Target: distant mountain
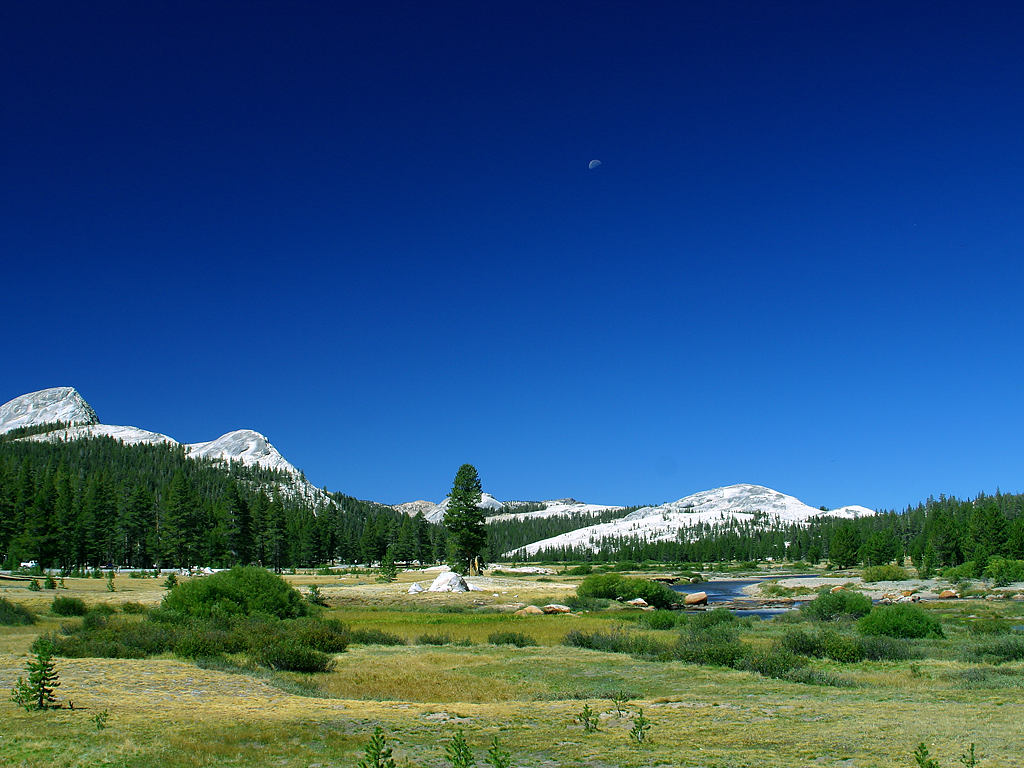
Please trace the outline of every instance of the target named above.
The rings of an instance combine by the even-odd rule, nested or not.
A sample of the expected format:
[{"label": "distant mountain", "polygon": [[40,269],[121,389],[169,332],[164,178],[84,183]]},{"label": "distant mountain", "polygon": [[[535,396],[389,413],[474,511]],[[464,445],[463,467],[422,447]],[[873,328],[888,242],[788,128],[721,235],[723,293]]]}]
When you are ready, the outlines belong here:
[{"label": "distant mountain", "polygon": [[101,424],[96,413],[73,387],[58,387],[30,393],[17,397],[0,407],[0,435],[18,429],[39,428],[58,423],[71,425],[29,435],[17,439],[40,441],[63,441],[104,436],[113,438],[130,445],[161,443],[171,445],[182,445],[188,458],[206,458],[227,462],[236,461],[248,466],[258,466],[288,474],[293,479],[281,485],[284,491],[302,496],[310,501],[329,501],[325,493],[306,481],[302,473],[282,456],[263,434],[247,429],[235,430],[209,442],[182,444],[167,435],[130,426]]},{"label": "distant mountain", "polygon": [[[447,496],[442,502],[437,503],[421,500],[394,505],[394,509],[412,516],[422,513],[427,522],[434,523],[441,523],[447,511],[450,500]],[[488,493],[482,493],[481,500],[477,507],[498,512],[503,509],[504,505]]]},{"label": "distant mountain", "polygon": [[56,387],[26,394],[11,400],[0,407],[0,435],[15,429],[33,427],[45,424],[60,422],[71,424],[98,424],[99,420],[95,412],[73,387]]},{"label": "distant mountain", "polygon": [[760,522],[764,525],[802,523],[820,516],[851,518],[876,514],[873,510],[859,506],[847,506],[827,511],[811,507],[793,497],[763,486],[740,484],[700,492],[666,504],[638,509],[617,520],[584,527],[530,544],[516,551],[528,556],[545,549],[568,547],[598,550],[602,540],[636,538],[652,541],[674,540],[686,529],[700,523],[713,524],[730,520]]}]

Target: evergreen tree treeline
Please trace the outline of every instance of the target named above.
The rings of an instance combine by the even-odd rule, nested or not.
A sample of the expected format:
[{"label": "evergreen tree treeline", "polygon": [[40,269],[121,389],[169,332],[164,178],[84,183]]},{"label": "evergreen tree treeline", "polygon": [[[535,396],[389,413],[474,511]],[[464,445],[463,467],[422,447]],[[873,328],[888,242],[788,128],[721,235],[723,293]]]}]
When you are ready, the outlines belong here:
[{"label": "evergreen tree treeline", "polygon": [[260,467],[188,458],[180,445],[128,445],[109,437],[90,437],[66,442],[0,441],[0,555],[8,568],[31,559],[43,566],[67,569],[112,565],[143,568],[205,565],[217,567],[254,563],[277,569],[334,562],[380,562],[391,546],[398,561],[440,562],[446,550],[445,532],[439,527],[384,506],[335,493],[317,503],[279,488],[294,479],[289,475]]}]

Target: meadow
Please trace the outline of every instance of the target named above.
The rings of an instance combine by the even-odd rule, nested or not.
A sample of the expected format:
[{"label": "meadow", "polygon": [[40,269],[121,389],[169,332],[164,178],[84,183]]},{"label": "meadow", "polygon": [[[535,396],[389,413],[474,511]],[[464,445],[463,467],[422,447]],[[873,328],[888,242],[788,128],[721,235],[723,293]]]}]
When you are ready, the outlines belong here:
[{"label": "meadow", "polygon": [[[976,599],[928,603],[923,609],[941,623],[942,635],[909,641],[909,659],[840,661],[823,654],[800,657],[805,683],[741,668],[693,663],[641,651],[698,642],[700,619],[626,609],[608,601],[595,601],[570,614],[514,616],[515,605],[573,601],[577,576],[495,576],[482,580],[487,591],[458,594],[407,595],[408,582],[430,576],[404,573],[396,583],[378,584],[371,573],[334,576],[300,574],[285,577],[304,593],[315,583],[328,602],[321,615],[396,644],[352,642],[327,671],[308,675],[247,666],[230,657],[195,662],[164,654],[139,659],[57,658],[59,710],[25,711],[4,695],[0,703],[0,764],[5,766],[175,768],[182,766],[279,766],[309,768],[356,766],[376,725],[384,730],[398,766],[425,768],[445,766],[444,745],[461,729],[481,766],[487,747],[496,735],[516,766],[620,768],[661,765],[694,768],[916,767],[913,749],[923,741],[941,766],[952,766],[973,742],[979,766],[1008,766],[1018,762],[1022,733],[1019,703],[1024,693],[1024,661],[983,655],[985,648],[1024,642],[1024,602]],[[130,579],[121,575],[111,593],[102,579],[65,579],[65,589],[30,592],[23,583],[0,582],[0,596],[36,613],[35,625],[0,627],[0,685],[6,693],[24,672],[32,644],[39,635],[74,631],[86,619],[51,615],[53,595],[109,605],[129,622],[143,617],[123,613],[126,604],[157,606],[166,592],[160,579]],[[749,619],[724,621],[745,648],[768,652],[782,642],[830,631],[853,638],[857,628],[848,618],[819,623],[794,613],[772,621]],[[629,735],[639,709],[651,723],[648,740],[638,745]],[[585,704],[597,714],[597,730],[589,733],[578,720]],[[511,632],[537,644],[520,647],[490,641]],[[609,649],[564,645],[569,632]]]}]

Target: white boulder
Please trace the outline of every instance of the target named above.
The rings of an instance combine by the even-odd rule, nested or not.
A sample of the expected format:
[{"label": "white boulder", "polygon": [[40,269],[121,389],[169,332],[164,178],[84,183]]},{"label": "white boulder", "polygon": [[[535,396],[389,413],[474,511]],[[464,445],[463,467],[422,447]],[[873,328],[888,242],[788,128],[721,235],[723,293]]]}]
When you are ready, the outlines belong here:
[{"label": "white boulder", "polygon": [[413,583],[408,590],[408,594],[417,594],[423,592],[424,588],[418,583]]},{"label": "white boulder", "polygon": [[459,574],[454,572],[448,571],[438,575],[427,591],[434,592],[465,592],[469,591],[469,587],[463,577]]}]

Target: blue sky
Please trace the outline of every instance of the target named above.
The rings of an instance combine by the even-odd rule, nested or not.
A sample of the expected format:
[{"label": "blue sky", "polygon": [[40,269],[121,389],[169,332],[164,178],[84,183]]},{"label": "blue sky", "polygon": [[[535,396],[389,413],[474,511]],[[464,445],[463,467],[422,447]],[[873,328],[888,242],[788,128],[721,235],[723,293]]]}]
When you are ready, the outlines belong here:
[{"label": "blue sky", "polygon": [[0,10],[0,79],[3,85],[0,210],[5,350],[0,402],[48,386],[75,385],[106,423],[137,425],[191,443],[243,427],[258,429],[317,485],[388,503],[444,496],[460,463],[476,464],[486,489],[502,499],[567,497],[606,503],[657,503],[735,481],[767,484],[813,504],[898,508],[934,495],[1022,490],[1024,111],[1023,7],[1015,3],[478,3],[33,3]]}]

